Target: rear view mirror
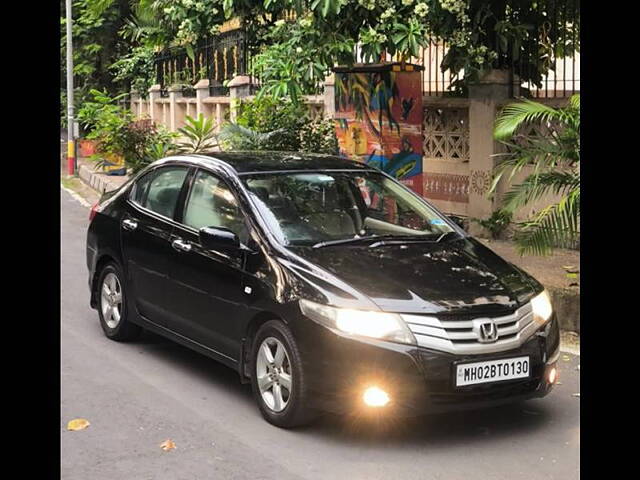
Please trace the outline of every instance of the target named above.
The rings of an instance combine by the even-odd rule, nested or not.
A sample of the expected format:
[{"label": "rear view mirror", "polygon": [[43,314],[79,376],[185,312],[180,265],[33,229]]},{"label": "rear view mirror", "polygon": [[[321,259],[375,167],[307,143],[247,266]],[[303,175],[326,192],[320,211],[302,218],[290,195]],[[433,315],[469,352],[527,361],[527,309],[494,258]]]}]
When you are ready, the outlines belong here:
[{"label": "rear view mirror", "polygon": [[207,250],[230,249],[234,250],[236,249],[240,249],[240,242],[238,237],[235,233],[228,229],[220,227],[202,227],[199,232],[199,237],[202,247]]},{"label": "rear view mirror", "polygon": [[466,230],[465,219],[462,217],[455,215],[448,215],[448,218],[457,225],[464,230]]}]

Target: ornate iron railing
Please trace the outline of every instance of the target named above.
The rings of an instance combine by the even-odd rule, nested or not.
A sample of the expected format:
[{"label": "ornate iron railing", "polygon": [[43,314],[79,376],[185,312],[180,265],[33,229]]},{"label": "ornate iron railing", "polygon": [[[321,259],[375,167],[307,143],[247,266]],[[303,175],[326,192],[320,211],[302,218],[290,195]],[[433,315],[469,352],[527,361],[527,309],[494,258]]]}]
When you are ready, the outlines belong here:
[{"label": "ornate iron railing", "polygon": [[196,93],[191,86],[201,79],[209,79],[210,95],[217,96],[228,95],[229,91],[227,82],[237,75],[246,75],[249,71],[249,61],[247,37],[244,29],[240,28],[224,32],[200,42],[193,50],[191,56],[185,48],[172,48],[161,53],[155,58],[156,80],[161,87],[161,95],[167,95],[167,87],[171,85],[181,85],[184,96],[192,96]]}]

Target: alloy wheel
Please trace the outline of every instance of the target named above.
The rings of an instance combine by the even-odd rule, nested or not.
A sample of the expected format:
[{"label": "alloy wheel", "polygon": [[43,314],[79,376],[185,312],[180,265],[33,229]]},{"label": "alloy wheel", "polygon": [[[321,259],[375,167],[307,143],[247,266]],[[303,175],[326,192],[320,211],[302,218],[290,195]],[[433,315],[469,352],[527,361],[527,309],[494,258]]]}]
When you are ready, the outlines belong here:
[{"label": "alloy wheel", "polygon": [[280,412],[284,410],[288,404],[291,397],[292,385],[292,371],[289,356],[283,343],[275,337],[267,337],[262,342],[257,352],[256,371],[257,384],[263,401],[269,408],[275,412]]},{"label": "alloy wheel", "polygon": [[101,307],[103,318],[108,327],[112,329],[116,328],[121,319],[122,311],[122,290],[120,282],[117,276],[114,273],[110,272],[104,277],[102,284],[101,297]]}]

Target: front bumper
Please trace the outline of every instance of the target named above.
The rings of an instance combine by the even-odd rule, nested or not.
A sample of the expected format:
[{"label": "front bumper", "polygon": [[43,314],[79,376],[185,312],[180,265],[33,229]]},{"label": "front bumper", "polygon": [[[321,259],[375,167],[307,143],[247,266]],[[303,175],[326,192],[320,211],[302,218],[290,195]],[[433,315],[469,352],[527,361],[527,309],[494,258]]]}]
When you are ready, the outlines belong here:
[{"label": "front bumper", "polygon": [[[375,410],[402,415],[410,415],[489,407],[547,395],[554,386],[547,381],[549,370],[555,366],[559,350],[559,331],[555,313],[550,325],[541,328],[531,336],[518,348],[494,354],[457,355],[431,350],[421,347],[367,339],[359,339],[338,335],[314,323],[313,341],[302,342],[301,350],[314,408],[337,413],[354,413]],[[460,362],[493,360],[525,355],[530,357],[531,374],[529,378],[474,385],[465,387],[456,387],[454,383],[455,365]],[[387,406],[377,409],[366,407],[362,400],[363,391],[369,386],[376,386],[388,392],[391,400]]]}]

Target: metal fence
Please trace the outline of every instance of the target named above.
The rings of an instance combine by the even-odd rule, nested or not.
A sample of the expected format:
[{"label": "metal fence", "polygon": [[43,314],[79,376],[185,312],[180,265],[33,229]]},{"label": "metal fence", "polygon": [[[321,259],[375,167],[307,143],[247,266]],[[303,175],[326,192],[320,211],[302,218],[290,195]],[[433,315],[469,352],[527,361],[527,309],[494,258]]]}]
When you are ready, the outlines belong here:
[{"label": "metal fence", "polygon": [[155,58],[156,76],[157,82],[161,87],[161,96],[167,96],[167,86],[171,84],[183,85],[183,92],[185,96],[194,95],[192,85],[202,79],[209,79],[210,95],[217,96],[228,95],[229,91],[226,83],[237,75],[246,75],[250,69],[250,57],[246,33],[242,28],[221,33],[200,42],[193,50],[193,55],[189,55],[185,48],[174,48],[161,53]]}]

